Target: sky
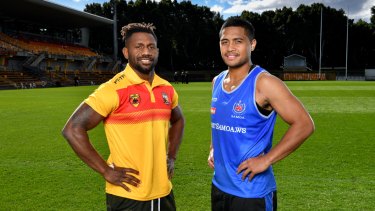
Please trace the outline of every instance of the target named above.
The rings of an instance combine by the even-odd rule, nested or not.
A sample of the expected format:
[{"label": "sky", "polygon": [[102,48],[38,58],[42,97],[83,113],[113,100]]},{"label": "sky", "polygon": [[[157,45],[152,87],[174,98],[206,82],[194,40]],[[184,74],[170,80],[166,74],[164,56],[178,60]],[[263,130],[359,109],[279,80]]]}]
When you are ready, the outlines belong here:
[{"label": "sky", "polygon": [[[287,0],[289,1],[283,0],[191,0],[192,4],[209,7],[211,11],[220,12],[221,15],[223,15],[224,19],[230,16],[240,15],[242,11],[246,10],[248,11],[255,12],[260,14],[264,11],[273,10],[284,7],[291,7],[294,11],[300,4],[310,5],[313,3],[322,3],[326,6],[337,9],[343,9],[347,15],[349,13],[349,18],[357,21],[361,19],[367,22],[370,22],[371,12],[371,7],[375,5],[375,0]],[[110,1],[108,0],[48,0],[48,1],[72,8],[78,10],[83,11],[86,4],[95,3],[101,3]],[[179,3],[184,0],[178,0]],[[156,0],[154,1],[158,2],[161,0]]]}]

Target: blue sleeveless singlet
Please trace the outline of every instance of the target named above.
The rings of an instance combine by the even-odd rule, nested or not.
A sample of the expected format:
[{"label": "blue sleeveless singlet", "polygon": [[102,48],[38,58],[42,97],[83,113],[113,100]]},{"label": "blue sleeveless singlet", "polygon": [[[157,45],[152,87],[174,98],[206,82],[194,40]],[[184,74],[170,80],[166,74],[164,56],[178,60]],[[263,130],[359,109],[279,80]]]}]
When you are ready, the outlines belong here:
[{"label": "blue sleeveless singlet", "polygon": [[266,171],[256,175],[249,183],[248,177],[242,182],[242,173],[238,174],[236,172],[239,165],[247,159],[268,153],[272,146],[273,131],[276,118],[276,112],[272,111],[268,116],[261,114],[256,105],[255,94],[256,81],[259,74],[266,71],[257,65],[247,76],[237,88],[229,92],[223,89],[223,82],[228,73],[228,70],[224,71],[218,75],[213,85],[212,101],[211,106],[211,118],[212,140],[214,151],[214,162],[215,168],[212,182],[218,188],[224,192],[240,197],[247,198],[259,198],[263,197],[269,193],[276,190],[276,183],[271,165]]}]

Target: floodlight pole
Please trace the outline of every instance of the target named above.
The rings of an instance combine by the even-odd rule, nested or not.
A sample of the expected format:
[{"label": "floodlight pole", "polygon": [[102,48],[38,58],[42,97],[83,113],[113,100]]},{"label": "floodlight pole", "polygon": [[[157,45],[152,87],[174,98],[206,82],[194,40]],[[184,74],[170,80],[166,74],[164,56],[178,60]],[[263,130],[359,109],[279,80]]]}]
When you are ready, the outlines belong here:
[{"label": "floodlight pole", "polygon": [[113,48],[114,52],[112,53],[114,53],[113,58],[114,56],[114,62],[116,63],[118,59],[118,50],[117,33],[117,14],[116,1],[113,1]]},{"label": "floodlight pole", "polygon": [[321,7],[321,12],[320,27],[320,49],[319,64],[319,73],[318,75],[320,81],[321,79],[321,67],[322,51],[322,25],[323,11],[323,7]]},{"label": "floodlight pole", "polygon": [[348,64],[348,36],[349,20],[349,8],[348,10],[347,19],[347,23],[346,38],[346,66],[345,77],[346,82],[347,80]]}]

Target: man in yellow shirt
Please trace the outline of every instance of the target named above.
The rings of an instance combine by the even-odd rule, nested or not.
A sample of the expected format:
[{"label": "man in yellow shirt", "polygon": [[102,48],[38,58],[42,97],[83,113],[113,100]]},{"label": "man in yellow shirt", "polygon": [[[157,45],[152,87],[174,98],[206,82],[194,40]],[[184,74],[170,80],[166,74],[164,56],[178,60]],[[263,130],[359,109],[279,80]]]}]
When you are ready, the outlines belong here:
[{"label": "man in yellow shirt", "polygon": [[[128,62],[125,70],[117,74],[114,78],[103,84],[82,103],[71,116],[64,127],[62,133],[77,155],[89,166],[103,176],[106,181],[107,210],[176,210],[171,181],[174,170],[174,163],[183,134],[184,124],[184,118],[178,103],[178,95],[170,83],[156,75],[154,69],[158,59],[157,37],[154,32],[155,27],[151,24],[139,23],[132,23],[122,28],[121,32],[125,45],[123,53]],[[104,161],[90,143],[87,131],[97,126],[101,122],[103,122],[110,152],[108,160]]]}]

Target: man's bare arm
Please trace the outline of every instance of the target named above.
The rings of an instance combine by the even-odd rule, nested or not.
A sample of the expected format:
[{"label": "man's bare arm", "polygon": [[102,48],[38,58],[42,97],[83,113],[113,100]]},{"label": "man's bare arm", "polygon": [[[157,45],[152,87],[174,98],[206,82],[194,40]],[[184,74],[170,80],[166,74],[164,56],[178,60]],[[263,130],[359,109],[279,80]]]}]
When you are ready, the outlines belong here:
[{"label": "man's bare arm", "polygon": [[139,179],[128,173],[139,174],[139,172],[133,169],[125,168],[111,168],[106,162],[93,147],[89,140],[89,137],[87,132],[97,126],[97,125],[105,118],[91,108],[91,107],[84,103],[82,103],[75,111],[69,119],[63,129],[62,134],[67,141],[80,159],[93,169],[99,173],[109,182],[116,185],[122,186],[125,190],[130,191],[130,190],[123,182],[136,186],[140,183]]},{"label": "man's bare arm", "polygon": [[314,131],[314,124],[310,116],[302,104],[289,90],[281,80],[269,74],[263,74],[258,78],[256,94],[261,95],[257,97],[266,101],[261,104],[267,104],[278,113],[279,116],[290,126],[278,144],[271,149],[270,152],[263,156],[249,159],[240,164],[237,170],[237,173],[242,172],[243,176],[242,175],[243,180],[249,173],[250,175],[249,179],[252,179],[255,175],[264,171],[271,165],[283,159],[297,149]]},{"label": "man's bare arm", "polygon": [[181,110],[179,106],[176,106],[171,112],[171,116],[170,123],[171,125],[169,129],[169,138],[167,159],[168,163],[168,172],[169,178],[172,178],[174,171],[174,161],[176,158],[179,147],[182,141],[183,134],[184,130],[185,121]]}]

